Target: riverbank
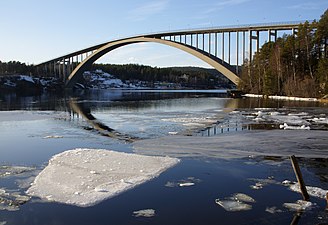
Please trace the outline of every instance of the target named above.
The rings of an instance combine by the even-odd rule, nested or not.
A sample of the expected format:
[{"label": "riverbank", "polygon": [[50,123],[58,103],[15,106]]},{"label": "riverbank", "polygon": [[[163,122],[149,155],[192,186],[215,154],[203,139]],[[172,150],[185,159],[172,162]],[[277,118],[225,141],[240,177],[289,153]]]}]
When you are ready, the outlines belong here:
[{"label": "riverbank", "polygon": [[300,97],[282,96],[270,96],[266,95],[252,94],[245,94],[242,96],[250,98],[263,98],[279,100],[296,101],[302,101],[319,102],[328,103],[328,99],[322,98],[310,98]]}]

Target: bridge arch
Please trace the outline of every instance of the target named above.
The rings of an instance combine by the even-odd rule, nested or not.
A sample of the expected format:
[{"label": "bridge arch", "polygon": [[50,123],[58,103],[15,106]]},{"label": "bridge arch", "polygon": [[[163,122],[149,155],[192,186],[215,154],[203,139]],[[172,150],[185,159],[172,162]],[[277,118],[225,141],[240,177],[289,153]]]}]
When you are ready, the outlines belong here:
[{"label": "bridge arch", "polygon": [[203,51],[194,47],[190,46],[180,43],[158,38],[154,37],[136,37],[130,38],[110,42],[103,46],[93,53],[77,66],[72,72],[69,76],[66,82],[66,87],[71,89],[74,85],[83,74],[84,71],[89,67],[98,59],[109,52],[120,47],[132,44],[144,42],[152,42],[162,44],[176,48],[186,52],[202,60],[210,65],[220,72],[235,84],[237,84],[242,80],[238,76],[229,69],[227,68],[228,64],[222,64],[218,59]]}]

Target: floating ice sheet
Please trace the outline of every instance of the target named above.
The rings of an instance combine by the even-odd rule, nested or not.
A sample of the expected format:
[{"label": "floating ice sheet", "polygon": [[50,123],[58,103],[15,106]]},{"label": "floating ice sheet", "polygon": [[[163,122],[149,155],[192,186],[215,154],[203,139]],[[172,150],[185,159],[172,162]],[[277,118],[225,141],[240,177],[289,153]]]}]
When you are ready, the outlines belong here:
[{"label": "floating ice sheet", "polygon": [[166,187],[171,187],[169,188],[176,187],[188,187],[193,186],[197,183],[200,183],[201,181],[200,179],[193,177],[188,177],[188,178],[180,180],[176,182],[174,181],[170,181],[165,184]]},{"label": "floating ice sheet", "polygon": [[17,192],[9,191],[4,189],[0,189],[0,210],[15,211],[19,210],[19,206],[24,204],[30,200],[30,197]]},{"label": "floating ice sheet", "polygon": [[255,203],[256,201],[251,197],[243,193],[236,193],[232,195],[232,197],[225,198],[224,200],[216,199],[215,202],[222,207],[227,211],[243,211],[252,209],[252,205],[246,203]]},{"label": "floating ice sheet", "polygon": [[266,207],[266,210],[265,211],[272,214],[278,213],[282,212],[282,210],[277,208],[278,207],[272,206],[274,207]]},{"label": "floating ice sheet", "polygon": [[[307,191],[310,196],[316,197],[324,199],[326,198],[326,194],[328,193],[328,190],[325,190],[318,187],[306,186]],[[301,191],[299,185],[300,184],[291,184],[289,187],[291,190],[296,192],[301,193]]]},{"label": "floating ice sheet", "polygon": [[34,170],[35,168],[28,167],[22,166],[0,166],[0,178],[3,177],[12,176],[22,174],[26,172],[29,172]]},{"label": "floating ice sheet", "polygon": [[303,211],[312,209],[315,205],[316,204],[308,201],[300,200],[298,200],[294,203],[284,203],[283,206],[288,209],[294,211]]},{"label": "floating ice sheet", "polygon": [[238,211],[242,211],[251,210],[252,208],[252,206],[243,202],[232,200],[222,200],[216,199],[215,202],[222,207],[227,211],[233,212]]},{"label": "floating ice sheet", "polygon": [[56,139],[63,138],[63,136],[57,135],[49,135],[42,138],[47,139]]},{"label": "floating ice sheet", "polygon": [[255,201],[253,198],[243,193],[237,193],[233,195],[233,198],[239,201],[251,203],[254,203]]},{"label": "floating ice sheet", "polygon": [[327,131],[322,131],[312,130],[308,133],[301,130],[270,130],[268,131],[254,131],[224,134],[216,136],[207,137],[195,136],[185,136],[177,135],[152,139],[143,140],[139,140],[133,143],[134,151],[139,154],[178,157],[203,157],[226,158],[241,158],[251,156],[284,156],[297,155],[298,157],[321,158],[328,158],[328,138]]},{"label": "floating ice sheet", "polygon": [[153,209],[144,209],[142,210],[134,211],[133,214],[135,217],[148,217],[146,218],[154,217],[155,215],[155,210]]},{"label": "floating ice sheet", "polygon": [[308,126],[303,125],[299,126],[293,126],[286,124],[288,123],[283,123],[285,124],[278,126],[281,128],[279,129],[290,130],[310,130],[310,127]]},{"label": "floating ice sheet", "polygon": [[48,166],[37,176],[31,186],[27,191],[29,195],[38,197],[52,201],[84,207],[91,206],[147,181],[157,176],[164,171],[178,163],[178,159],[166,157],[154,157],[123,153],[106,150],[96,149],[76,149],[63,152],[52,157],[49,161]]}]

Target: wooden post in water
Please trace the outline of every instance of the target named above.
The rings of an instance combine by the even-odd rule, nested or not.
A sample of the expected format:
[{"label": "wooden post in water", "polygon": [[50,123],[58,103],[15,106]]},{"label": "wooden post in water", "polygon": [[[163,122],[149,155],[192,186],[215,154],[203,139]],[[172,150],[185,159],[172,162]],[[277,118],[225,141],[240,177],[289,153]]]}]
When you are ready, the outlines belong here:
[{"label": "wooden post in water", "polygon": [[303,198],[305,201],[309,201],[309,194],[307,192],[306,187],[304,181],[302,177],[301,171],[298,164],[296,157],[293,155],[291,156],[290,157],[292,165],[294,171],[299,184],[300,188]]},{"label": "wooden post in water", "polygon": [[326,200],[327,202],[326,209],[328,212],[328,191],[326,194]]},{"label": "wooden post in water", "polygon": [[292,225],[298,225],[299,222],[302,214],[301,212],[297,212],[297,214],[296,212],[291,223],[289,224]]}]

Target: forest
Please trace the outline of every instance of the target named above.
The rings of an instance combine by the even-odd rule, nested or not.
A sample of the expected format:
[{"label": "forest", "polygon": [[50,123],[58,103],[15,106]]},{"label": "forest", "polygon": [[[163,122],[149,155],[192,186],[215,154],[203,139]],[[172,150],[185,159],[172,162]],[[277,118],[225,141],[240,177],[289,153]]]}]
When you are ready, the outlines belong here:
[{"label": "forest", "polygon": [[34,66],[32,65],[27,65],[18,61],[1,62],[0,60],[0,76],[5,75],[15,75],[20,74],[29,75],[33,74],[34,70]]},{"label": "forest", "polygon": [[294,35],[285,35],[279,38],[274,42],[266,42],[255,55],[251,62],[244,62],[242,73],[241,77],[243,81],[237,87],[244,92],[248,93],[268,95],[280,95],[306,97],[327,97],[328,91],[328,54],[327,50],[328,30],[328,10],[326,10],[319,21],[307,22],[300,24],[296,34]]},{"label": "forest", "polygon": [[91,70],[101,69],[103,71],[113,75],[118,78],[124,81],[129,80],[137,80],[151,82],[161,82],[178,83],[185,87],[212,88],[232,88],[233,83],[231,82],[220,73],[214,69],[201,68],[197,67],[172,67],[162,68],[136,64],[127,64],[123,65],[111,64],[93,64]]}]

